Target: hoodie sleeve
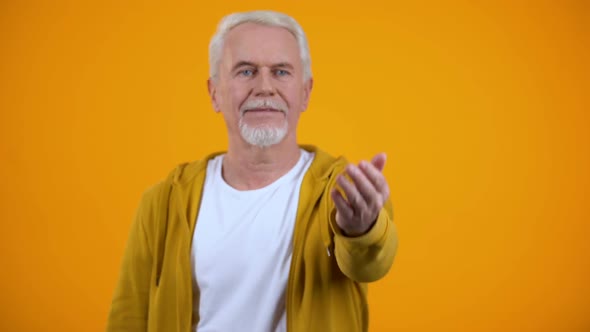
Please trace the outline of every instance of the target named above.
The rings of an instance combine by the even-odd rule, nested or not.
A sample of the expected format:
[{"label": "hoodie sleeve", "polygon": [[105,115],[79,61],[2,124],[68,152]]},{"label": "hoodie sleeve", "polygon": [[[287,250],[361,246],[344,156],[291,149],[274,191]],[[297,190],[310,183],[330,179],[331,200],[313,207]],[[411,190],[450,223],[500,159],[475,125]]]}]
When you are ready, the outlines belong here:
[{"label": "hoodie sleeve", "polygon": [[360,282],[373,282],[385,276],[392,265],[397,250],[398,242],[397,231],[393,221],[393,208],[390,200],[387,201],[379,214],[376,221],[368,232],[358,237],[349,237],[344,235],[340,230],[336,223],[335,217],[336,213],[335,206],[330,214],[330,221],[331,227],[334,232],[335,255],[338,265],[343,273],[353,280]]},{"label": "hoodie sleeve", "polygon": [[113,297],[106,328],[106,332],[127,331],[147,331],[147,324],[149,297],[152,266],[154,262],[150,236],[149,221],[154,215],[153,210],[157,196],[158,185],[144,192],[131,227],[122,261],[118,282]]}]

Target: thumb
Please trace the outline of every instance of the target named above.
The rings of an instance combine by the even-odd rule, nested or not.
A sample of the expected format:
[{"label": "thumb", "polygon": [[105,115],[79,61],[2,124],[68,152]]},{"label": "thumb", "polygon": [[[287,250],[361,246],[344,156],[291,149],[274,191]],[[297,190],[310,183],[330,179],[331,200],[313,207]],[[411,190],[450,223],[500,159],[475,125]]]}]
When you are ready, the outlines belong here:
[{"label": "thumb", "polygon": [[371,161],[371,162],[379,171],[383,171],[385,165],[386,159],[386,154],[384,153],[380,153],[373,157],[373,158]]}]

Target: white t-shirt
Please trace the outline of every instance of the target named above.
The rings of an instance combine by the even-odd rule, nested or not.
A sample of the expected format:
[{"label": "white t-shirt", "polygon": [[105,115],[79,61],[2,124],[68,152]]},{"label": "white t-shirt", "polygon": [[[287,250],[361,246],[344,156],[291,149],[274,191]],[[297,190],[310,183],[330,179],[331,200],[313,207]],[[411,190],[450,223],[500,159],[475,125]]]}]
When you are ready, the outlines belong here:
[{"label": "white t-shirt", "polygon": [[222,163],[224,155],[218,156],[208,162],[203,194],[195,229],[191,257],[193,276],[193,287],[199,287],[200,301],[193,306],[199,310],[200,320],[196,329],[200,332],[243,331],[286,331],[285,292],[289,276],[292,248],[292,239],[302,180],[314,157],[313,153],[301,149],[300,159],[290,171],[271,184],[261,189],[240,191],[228,185],[222,177]]}]

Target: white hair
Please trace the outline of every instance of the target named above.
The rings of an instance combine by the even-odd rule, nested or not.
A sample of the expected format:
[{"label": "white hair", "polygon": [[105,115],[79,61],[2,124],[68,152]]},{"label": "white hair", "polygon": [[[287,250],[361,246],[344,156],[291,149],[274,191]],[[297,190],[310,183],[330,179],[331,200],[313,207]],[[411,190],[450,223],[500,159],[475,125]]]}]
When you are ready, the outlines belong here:
[{"label": "white hair", "polygon": [[235,13],[225,16],[220,22],[215,33],[212,38],[209,45],[209,54],[210,78],[216,78],[226,35],[233,28],[241,24],[249,22],[264,25],[284,28],[294,35],[297,41],[303,66],[303,77],[304,81],[308,80],[311,76],[311,62],[308,43],[304,31],[295,19],[285,14],[273,11],[251,11],[249,12]]}]

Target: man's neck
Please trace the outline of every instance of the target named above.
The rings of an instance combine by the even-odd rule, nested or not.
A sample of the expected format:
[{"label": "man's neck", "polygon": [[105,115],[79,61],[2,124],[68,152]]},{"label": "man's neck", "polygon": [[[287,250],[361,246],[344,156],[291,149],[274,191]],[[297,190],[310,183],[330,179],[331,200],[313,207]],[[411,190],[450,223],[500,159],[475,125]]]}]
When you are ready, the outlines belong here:
[{"label": "man's neck", "polygon": [[228,151],[223,160],[222,173],[224,179],[229,185],[238,190],[252,190],[262,188],[272,183],[292,169],[298,161],[300,157],[300,149],[294,140],[286,139],[278,144],[263,148],[250,145],[246,143],[242,142],[237,143],[238,146],[230,144]]}]

